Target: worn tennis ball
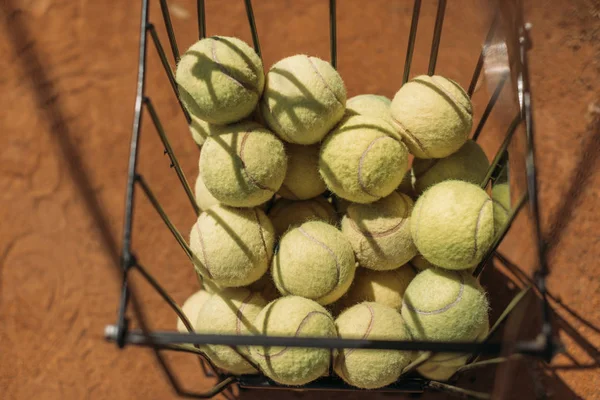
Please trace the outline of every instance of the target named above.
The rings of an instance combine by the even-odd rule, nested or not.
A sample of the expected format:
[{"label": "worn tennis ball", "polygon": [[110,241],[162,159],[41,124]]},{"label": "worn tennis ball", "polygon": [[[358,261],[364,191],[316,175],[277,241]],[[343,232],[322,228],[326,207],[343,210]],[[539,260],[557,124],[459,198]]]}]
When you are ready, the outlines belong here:
[{"label": "worn tennis ball", "polygon": [[504,227],[508,220],[511,208],[510,188],[508,183],[499,183],[492,186],[493,213],[494,219],[494,229],[496,233],[500,232]]},{"label": "worn tennis ball", "polygon": [[200,209],[204,211],[213,206],[219,203],[219,202],[208,190],[205,185],[202,178],[202,174],[199,174],[196,180],[195,187],[195,199],[197,204]]},{"label": "worn tennis ball", "polygon": [[370,204],[360,204],[356,203],[349,205],[341,223],[341,230],[345,237],[350,241],[358,262],[363,267],[375,270],[390,270],[395,269],[405,264],[417,254],[417,249],[414,244],[410,228],[411,213],[414,204],[411,198],[406,195],[394,191],[388,196]]},{"label": "worn tennis ball", "polygon": [[[259,293],[253,292],[245,288],[227,288],[212,295],[204,304],[198,313],[196,325],[196,332],[206,334],[241,335],[255,334],[259,332],[253,323],[262,309],[266,306],[267,302]],[[236,346],[235,350],[231,346],[206,344],[200,347],[213,363],[218,367],[236,374],[257,373],[255,369],[245,358],[251,359],[249,349],[245,346]]]},{"label": "worn tennis ball", "polygon": [[402,180],[408,167],[408,152],[406,146],[401,142],[394,139],[389,127],[383,120],[371,117],[357,115],[349,117],[340,123],[326,138],[321,148],[319,163],[319,171],[329,189],[338,196],[356,203],[370,203],[388,195],[398,187]]},{"label": "worn tennis ball", "polygon": [[415,78],[403,85],[393,98],[391,105],[391,113],[396,130],[403,138],[411,153],[419,158],[441,158],[446,157],[460,149],[467,139],[472,127],[472,105],[468,95],[455,81],[439,76],[427,76],[423,75]]},{"label": "worn tennis ball", "polygon": [[339,301],[338,308],[344,309],[363,302],[374,302],[394,309],[400,311],[403,296],[405,291],[412,279],[416,276],[416,272],[409,266],[403,266],[397,269],[386,271],[375,271],[364,268],[358,268],[353,283],[348,291]]},{"label": "worn tennis ball", "polygon": [[266,76],[265,88],[260,104],[261,114],[268,127],[287,142],[306,145],[317,143],[340,121],[344,114],[346,101],[346,89],[340,76],[331,64],[318,58],[304,55],[295,55],[281,60],[272,66]]},{"label": "worn tennis ball", "polygon": [[207,138],[210,136],[218,133],[221,127],[222,126],[212,124],[205,121],[193,114],[189,113],[191,121],[189,127],[190,132],[193,139],[198,146],[203,146]]},{"label": "worn tennis ball", "polygon": [[[412,356],[412,352],[391,350],[349,349],[337,350],[334,366],[335,371],[344,381],[353,386],[366,389],[376,389],[387,385],[397,380],[401,373],[402,369],[408,365]],[[343,312],[335,321],[339,336],[343,339],[404,340],[410,340],[411,336],[400,314],[392,308],[374,302],[366,302],[354,306]]]},{"label": "worn tennis ball", "polygon": [[221,287],[238,287],[248,285],[256,281],[267,271],[273,252],[275,237],[274,229],[268,217],[259,208],[235,208],[218,204],[200,214],[190,233],[190,247],[195,256],[194,262],[202,274]]},{"label": "worn tennis ball", "polygon": [[282,198],[293,200],[304,200],[313,198],[323,193],[327,189],[325,184],[318,173],[319,145],[311,145],[311,146],[287,144],[285,147],[288,159],[287,169],[284,181],[278,193]]},{"label": "worn tennis ball", "polygon": [[[363,115],[382,119],[386,122],[393,128],[393,124],[391,116],[391,112],[390,108],[391,100],[384,96],[371,94],[361,94],[348,99],[346,106],[346,115]],[[394,135],[400,139],[399,135]]]},{"label": "worn tennis ball", "polygon": [[201,152],[199,164],[204,183],[211,194],[221,203],[235,207],[251,207],[259,205],[270,199],[279,189],[285,177],[287,165],[287,159],[282,142],[268,130],[253,122],[249,122],[227,126],[219,134],[208,138]]},{"label": "worn tennis ball", "polygon": [[281,236],[289,229],[311,220],[320,220],[333,225],[337,223],[337,215],[332,205],[323,197],[316,197],[312,199],[300,201],[295,201],[284,199],[278,199],[274,204],[269,213],[269,217],[273,224],[277,236]]},{"label": "worn tennis ball", "polygon": [[479,185],[485,177],[490,165],[488,158],[480,146],[472,140],[467,140],[467,142],[456,152],[444,158],[438,159],[423,159],[415,158],[412,166],[413,174],[415,179],[414,184],[415,191],[420,194],[429,187],[446,180],[460,180]]},{"label": "worn tennis ball", "polygon": [[419,252],[432,264],[448,269],[468,269],[478,264],[490,247],[494,238],[494,226],[492,201],[485,191],[476,185],[461,181],[445,181],[431,187],[417,200],[410,220],[412,237]]},{"label": "worn tennis ball", "polygon": [[351,245],[341,232],[333,226],[321,221],[309,221],[286,232],[279,243],[279,250],[273,259],[272,268],[272,273],[275,284],[282,295],[295,295],[314,300],[323,305],[329,304],[339,299],[348,289],[354,277],[356,267],[354,254]]},{"label": "worn tennis ball", "polygon": [[[269,303],[259,314],[254,322],[260,334],[272,336],[312,337],[335,338],[337,334],[333,319],[327,310],[314,301],[298,296],[286,296]],[[255,346],[251,348],[251,356],[257,363],[264,374],[278,383],[288,385],[303,385],[317,379],[327,372],[330,362],[330,349]]]},{"label": "worn tennis ball", "polygon": [[[275,285],[272,279],[271,275],[266,273],[261,278],[254,282],[249,285],[245,286],[245,288],[253,292],[260,293],[263,298],[268,302],[274,300],[281,296]],[[211,294],[216,293],[225,289],[225,288],[218,285],[213,281],[205,278],[203,280],[203,287],[205,291]]]},{"label": "worn tennis ball", "polygon": [[190,47],[182,56],[177,66],[175,79],[178,85],[180,98],[189,113],[209,123],[221,125],[232,123],[240,120],[251,114],[260,99],[264,86],[264,75],[262,61],[255,51],[240,39],[221,36],[215,36],[202,39]]},{"label": "worn tennis ball", "polygon": [[425,259],[421,254],[418,254],[410,260],[407,264],[412,267],[418,272],[422,271],[426,269],[435,267],[435,266]]},{"label": "worn tennis ball", "polygon": [[[207,300],[211,297],[211,293],[205,290],[199,290],[186,299],[181,308],[184,314],[188,319],[194,328],[195,329],[198,314],[201,308]],[[188,331],[182,320],[178,317],[177,324],[177,330],[183,333],[187,333]]]}]

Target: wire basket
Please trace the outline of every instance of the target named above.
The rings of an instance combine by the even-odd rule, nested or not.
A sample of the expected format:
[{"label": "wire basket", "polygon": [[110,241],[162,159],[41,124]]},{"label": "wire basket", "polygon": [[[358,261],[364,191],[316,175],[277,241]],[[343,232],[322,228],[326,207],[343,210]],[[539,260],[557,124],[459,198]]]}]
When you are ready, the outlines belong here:
[{"label": "wire basket", "polygon": [[[557,349],[552,333],[545,281],[548,271],[540,233],[533,137],[534,129],[527,63],[527,53],[530,47],[528,35],[529,26],[524,24],[519,1],[492,1],[492,18],[467,91],[469,96],[473,96],[478,83],[485,80],[491,94],[472,136],[473,141],[478,139],[495,107],[502,107],[505,116],[493,129],[499,145],[481,188],[508,183],[512,200],[507,222],[498,232],[493,245],[473,274],[478,277],[494,257],[500,257],[495,251],[509,231],[513,221],[528,202],[530,220],[534,230],[537,249],[537,269],[532,279],[514,265],[515,272],[529,283],[517,294],[494,322],[486,339],[478,343],[367,340],[200,334],[193,333],[192,325],[166,290],[136,258],[131,241],[136,187],[146,196],[187,256],[192,259],[193,255],[186,241],[173,224],[145,178],[138,171],[137,165],[142,115],[144,108],[150,117],[180,182],[195,212],[199,212],[194,196],[173,150],[151,99],[146,96],[145,85],[147,51],[150,40],[156,50],[175,96],[179,102],[173,71],[155,27],[149,20],[149,0],[142,0],[137,88],[127,181],[121,265],[123,274],[123,282],[116,324],[106,326],[105,337],[122,348],[128,344],[153,348],[157,360],[178,395],[194,398],[209,398],[227,390],[236,383],[240,389],[291,389],[260,375],[233,376],[215,368],[199,349],[201,344],[216,344],[234,347],[243,345],[303,347],[334,349],[349,348],[404,350],[426,352],[408,366],[395,383],[377,390],[387,392],[420,393],[433,390],[475,398],[488,398],[487,394],[472,391],[449,384],[420,378],[412,372],[433,354],[439,352],[468,353],[472,355],[468,363],[458,373],[484,365],[506,361],[517,355],[530,355],[549,361]],[[183,321],[190,333],[149,331],[146,322],[146,314],[129,282],[131,271],[137,271],[156,291]],[[218,382],[211,390],[201,393],[186,390],[163,355],[163,351],[181,351],[198,355],[204,375],[217,378]],[[523,319],[525,298],[533,291],[537,292],[542,319],[533,340],[518,340],[516,336],[505,332],[504,341],[493,341],[492,337],[508,319],[513,318],[512,325],[518,327]],[[427,72],[430,76],[435,73],[443,30],[447,0],[438,0]],[[414,0],[402,81],[407,82],[410,75],[421,9],[421,0]],[[292,388],[306,390],[360,390],[346,384],[331,373],[305,386]],[[332,65],[337,68],[337,39],[336,0],[329,0],[330,55]],[[174,60],[178,62],[180,56],[170,17],[167,0],[160,0],[160,8]],[[258,33],[250,0],[244,0],[255,52],[261,56]],[[198,37],[206,37],[204,0],[197,0]],[[127,314],[131,308],[141,329],[130,329]],[[477,361],[480,355],[497,356],[491,360]],[[179,101],[184,117],[189,123],[191,119]],[[401,2],[410,4],[408,0],[396,0]]]}]

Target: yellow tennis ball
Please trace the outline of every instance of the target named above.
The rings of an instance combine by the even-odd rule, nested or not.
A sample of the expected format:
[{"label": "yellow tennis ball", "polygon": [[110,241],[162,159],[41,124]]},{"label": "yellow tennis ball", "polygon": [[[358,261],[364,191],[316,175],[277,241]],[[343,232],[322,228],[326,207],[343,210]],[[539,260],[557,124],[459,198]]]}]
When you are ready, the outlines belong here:
[{"label": "yellow tennis ball", "polygon": [[412,154],[419,158],[443,158],[459,150],[468,138],[472,125],[472,104],[467,94],[455,81],[439,76],[427,76],[423,75],[415,78],[403,85],[396,94],[391,104],[391,113],[395,127],[404,140]]},{"label": "yellow tennis ball", "polygon": [[485,177],[490,165],[488,158],[480,146],[472,140],[468,140],[458,151],[444,158],[438,159],[423,159],[415,158],[412,166],[413,174],[415,179],[414,186],[416,192],[420,194],[429,187],[446,180],[460,180],[479,185]]},{"label": "yellow tennis ball", "polygon": [[[205,290],[199,290],[186,299],[181,308],[184,314],[188,319],[191,323],[195,330],[198,314],[201,308],[204,304],[211,296],[209,292]],[[179,317],[177,320],[177,330],[180,332],[187,333],[188,331],[182,320]]]},{"label": "yellow tennis ball", "polygon": [[189,112],[199,118],[209,123],[222,125],[236,122],[250,115],[258,103],[264,88],[264,75],[262,61],[252,48],[238,38],[219,36],[213,36],[199,41],[190,47],[182,56],[177,66],[176,77],[181,101]]},{"label": "yellow tennis ball", "polygon": [[344,114],[346,101],[346,89],[340,76],[334,68],[329,63],[318,58],[304,55],[295,55],[281,60],[272,66],[266,77],[265,89],[260,104],[261,114],[268,127],[287,142],[306,145],[317,143],[340,121]]},{"label": "yellow tennis ball", "polygon": [[398,268],[406,263],[417,254],[417,249],[414,244],[410,228],[411,213],[413,208],[413,201],[406,195],[393,191],[389,196],[370,204],[352,204],[347,208],[346,215],[342,218],[341,229],[343,234],[350,241],[358,262],[363,267],[375,270],[390,270]]},{"label": "yellow tennis ball", "polygon": [[311,145],[311,146],[287,144],[285,147],[287,152],[288,162],[285,178],[278,193],[282,198],[293,200],[304,200],[316,197],[323,193],[327,189],[325,184],[318,173],[319,145]]},{"label": "yellow tennis ball", "polygon": [[501,231],[506,223],[507,223],[511,208],[510,188],[508,183],[500,183],[492,186],[493,213],[494,219],[494,229],[496,233]]},{"label": "yellow tennis ball", "polygon": [[312,199],[300,201],[295,201],[284,199],[280,199],[275,202],[269,213],[269,217],[273,224],[277,236],[281,236],[290,228],[311,220],[320,220],[333,225],[337,224],[337,215],[332,205],[324,197],[316,197]]},{"label": "yellow tennis ball", "polygon": [[[196,325],[196,332],[206,334],[241,335],[256,334],[259,330],[255,327],[254,322],[257,316],[267,303],[260,294],[244,288],[227,288],[212,295],[204,304],[198,314]],[[246,361],[239,353],[251,359],[249,349],[245,346],[237,346],[235,350],[228,346],[207,344],[200,347],[213,363],[218,367],[236,374],[256,373],[255,368]]]},{"label": "yellow tennis ball", "polygon": [[215,134],[219,132],[221,126],[212,124],[205,121],[193,114],[189,113],[191,121],[189,127],[190,132],[194,141],[195,141],[198,146],[202,146],[205,142],[208,137]]},{"label": "yellow tennis ball", "polygon": [[[335,338],[337,334],[333,319],[327,310],[314,301],[298,296],[286,296],[269,303],[259,314],[254,322],[260,334],[272,336],[312,337]],[[267,347],[256,346],[251,348],[251,354],[264,374],[278,383],[288,385],[303,385],[317,379],[327,372],[330,362],[330,350],[313,348]]]},{"label": "yellow tennis ball", "polygon": [[220,203],[235,207],[251,207],[259,205],[270,199],[279,189],[285,177],[287,165],[287,159],[283,144],[276,136],[256,123],[241,123],[226,127],[217,135],[209,137],[205,143],[201,152],[199,164],[204,183],[209,191]]},{"label": "yellow tennis ball", "polygon": [[[337,350],[334,366],[335,371],[344,381],[353,386],[366,389],[376,389],[390,384],[398,379],[402,370],[410,363],[412,352],[389,350],[353,349]],[[411,340],[410,335],[402,318],[398,312],[392,308],[374,302],[367,302],[353,306],[342,313],[335,321],[339,336],[343,339],[401,340]]]},{"label": "yellow tennis ball", "polygon": [[444,268],[457,270],[471,268],[479,263],[492,244],[494,237],[494,226],[492,201],[485,191],[476,185],[461,181],[445,181],[431,187],[417,200],[411,218],[411,231],[414,242],[418,250],[429,262]]},{"label": "yellow tennis ball", "polygon": [[256,281],[267,271],[273,252],[275,237],[274,229],[268,217],[259,208],[233,208],[218,204],[200,214],[190,233],[190,247],[194,254],[197,266],[205,276],[221,287],[238,287],[248,285]]},{"label": "yellow tennis ball", "polygon": [[386,271],[375,271],[364,268],[358,268],[353,283],[348,291],[339,301],[341,308],[347,308],[363,302],[374,302],[400,311],[403,296],[405,291],[409,284],[416,275],[416,273],[410,266],[403,266],[397,269]]},{"label": "yellow tennis ball", "polygon": [[[361,94],[348,99],[346,106],[346,115],[361,115],[373,117],[381,119],[388,123],[393,128],[390,108],[391,100],[384,96],[369,94]],[[396,138],[400,138],[398,134]]]},{"label": "yellow tennis ball", "polygon": [[411,259],[408,263],[408,265],[414,268],[418,272],[422,271],[426,269],[435,267],[435,266],[425,259],[421,254],[417,254],[416,256]]},{"label": "yellow tennis ball", "polygon": [[356,265],[351,245],[341,232],[333,226],[321,221],[309,221],[288,231],[282,238],[279,244],[279,250],[273,259],[272,268],[272,273],[275,284],[282,295],[293,295],[300,296],[314,300],[323,305],[329,304],[339,299],[348,289],[354,277]]},{"label": "yellow tennis ball", "polygon": [[326,138],[322,146],[319,161],[319,170],[328,188],[338,196],[356,203],[370,203],[388,195],[398,187],[403,178],[408,167],[408,152],[405,145],[392,137],[393,133],[385,122],[376,118],[356,115],[343,120]]},{"label": "yellow tennis ball", "polygon": [[195,187],[195,196],[196,202],[199,208],[204,211],[213,206],[219,203],[219,202],[210,192],[206,187],[203,181],[201,173],[199,174],[196,180]]}]

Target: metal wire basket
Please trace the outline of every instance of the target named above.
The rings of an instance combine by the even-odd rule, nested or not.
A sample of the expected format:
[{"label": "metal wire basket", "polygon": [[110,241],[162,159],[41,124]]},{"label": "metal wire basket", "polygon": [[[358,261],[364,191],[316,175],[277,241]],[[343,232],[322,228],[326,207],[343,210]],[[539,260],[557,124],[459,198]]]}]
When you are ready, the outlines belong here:
[{"label": "metal wire basket", "polygon": [[[494,323],[486,340],[476,343],[364,340],[196,334],[181,309],[151,273],[137,260],[131,243],[134,199],[137,186],[146,196],[187,256],[192,259],[192,253],[186,241],[173,224],[144,177],[138,171],[137,166],[142,114],[144,109],[148,112],[180,182],[195,211],[199,212],[193,193],[174,153],[151,99],[146,96],[145,83],[148,39],[155,47],[177,100],[178,96],[173,71],[154,25],[149,22],[149,0],[142,0],[137,89],[127,182],[121,265],[123,274],[123,282],[116,324],[106,326],[105,337],[119,346],[133,345],[150,347],[177,394],[193,398],[208,398],[227,390],[236,383],[240,389],[289,389],[261,375],[233,376],[216,369],[200,350],[201,344],[219,344],[234,347],[243,345],[305,347],[335,349],[348,348],[405,350],[426,352],[406,368],[397,382],[378,390],[386,392],[421,393],[430,389],[475,398],[488,398],[488,394],[476,392],[449,384],[420,378],[412,372],[435,352],[471,353],[470,361],[458,373],[481,366],[505,361],[516,355],[531,355],[549,361],[557,349],[552,333],[545,281],[548,270],[541,240],[534,157],[534,129],[527,63],[527,53],[530,47],[528,35],[529,26],[523,22],[519,1],[492,1],[494,14],[467,91],[472,96],[484,70],[491,95],[471,138],[477,141],[494,107],[503,102],[501,94],[508,81],[513,91],[504,97],[514,102],[515,115],[500,135],[500,143],[481,187],[508,183],[514,199],[507,222],[497,235],[494,244],[473,273],[478,277],[493,257],[500,257],[495,251],[509,231],[513,221],[528,201],[531,224],[534,228],[538,262],[537,270],[532,279],[516,267],[514,272],[529,282],[512,300]],[[150,331],[146,324],[146,314],[129,283],[131,271],[140,273],[183,321],[190,333],[162,332]],[[198,355],[204,375],[218,378],[218,382],[211,390],[201,393],[186,391],[163,354],[164,351],[181,351]],[[522,319],[524,298],[532,291],[537,292],[541,310],[541,324],[536,328],[538,333],[533,340],[519,340],[505,331],[504,341],[493,341],[492,337],[509,317],[515,318],[517,327]],[[443,30],[446,0],[438,0],[427,74],[431,75],[435,72]],[[409,79],[421,9],[421,0],[414,0],[402,83]],[[330,375],[295,390],[357,390],[334,376],[330,371]],[[332,66],[337,67],[336,0],[329,0],[330,53]],[[179,52],[171,21],[167,0],[160,0],[161,12],[175,62],[179,61]],[[261,53],[251,0],[244,0],[254,47],[260,57]],[[204,0],[197,0],[198,29],[200,38],[206,37]],[[128,308],[132,309],[141,329],[129,329]],[[477,361],[480,355],[497,356],[491,360]],[[183,113],[189,124],[190,117],[182,106]]]}]

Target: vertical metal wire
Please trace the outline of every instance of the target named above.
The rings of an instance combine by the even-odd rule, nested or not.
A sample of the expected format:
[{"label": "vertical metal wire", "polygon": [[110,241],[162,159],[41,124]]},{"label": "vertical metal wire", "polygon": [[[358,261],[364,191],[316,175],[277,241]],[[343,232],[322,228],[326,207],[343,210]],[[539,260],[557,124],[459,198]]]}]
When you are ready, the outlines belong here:
[{"label": "vertical metal wire", "polygon": [[445,12],[446,4],[446,0],[439,0],[433,37],[431,51],[428,71],[428,75],[434,75],[436,66],[437,60],[440,44]]},{"label": "vertical metal wire", "polygon": [[337,69],[337,36],[336,5],[336,0],[330,0],[329,2],[330,36],[330,51],[331,63],[334,68]]},{"label": "vertical metal wire", "polygon": [[171,48],[175,62],[178,63],[180,59],[180,55],[177,44],[173,28],[171,21],[170,14],[166,0],[160,0],[160,5],[163,18],[167,32]]},{"label": "vertical metal wire", "polygon": [[504,140],[496,154],[483,180],[480,184],[480,187],[484,189],[486,188],[492,176],[495,169],[504,155],[516,130],[516,129],[521,121],[521,116],[517,115],[513,120],[510,125],[506,134]]},{"label": "vertical metal wire", "polygon": [[252,38],[255,51],[258,55],[258,56],[262,58],[260,46],[257,29],[254,16],[251,0],[245,0],[245,4],[246,10],[247,15],[251,31]]},{"label": "vertical metal wire", "polygon": [[492,38],[493,38],[498,21],[499,16],[497,12],[496,12],[485,40],[483,48],[479,56],[472,78],[469,86],[467,92],[469,97],[472,97],[483,66],[485,48],[491,43]]},{"label": "vertical metal wire", "polygon": [[508,74],[504,74],[501,78],[484,111],[477,127],[473,135],[472,140],[476,141],[481,133],[484,126],[500,95],[505,83],[508,78]]},{"label": "vertical metal wire", "polygon": [[413,11],[407,49],[402,84],[406,83],[408,81],[412,60],[416,38],[418,24],[421,5],[421,0],[415,0],[414,2]]},{"label": "vertical metal wire", "polygon": [[199,39],[203,39],[206,38],[206,26],[205,11],[205,7],[204,0],[197,0],[197,13],[198,25]]}]

